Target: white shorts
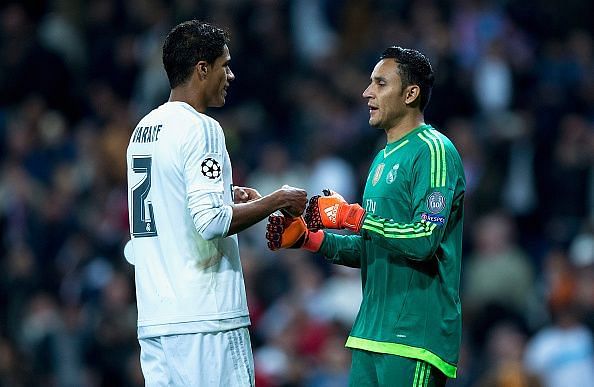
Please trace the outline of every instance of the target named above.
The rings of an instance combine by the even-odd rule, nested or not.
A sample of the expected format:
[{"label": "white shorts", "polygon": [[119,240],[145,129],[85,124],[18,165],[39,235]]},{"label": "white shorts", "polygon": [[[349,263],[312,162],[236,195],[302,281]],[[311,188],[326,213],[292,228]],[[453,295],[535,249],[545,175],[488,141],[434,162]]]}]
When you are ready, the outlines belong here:
[{"label": "white shorts", "polygon": [[141,351],[140,358],[146,387],[159,386],[250,387],[255,386],[254,365],[248,327],[242,327],[237,329],[221,332],[172,335],[149,338],[139,340]]}]

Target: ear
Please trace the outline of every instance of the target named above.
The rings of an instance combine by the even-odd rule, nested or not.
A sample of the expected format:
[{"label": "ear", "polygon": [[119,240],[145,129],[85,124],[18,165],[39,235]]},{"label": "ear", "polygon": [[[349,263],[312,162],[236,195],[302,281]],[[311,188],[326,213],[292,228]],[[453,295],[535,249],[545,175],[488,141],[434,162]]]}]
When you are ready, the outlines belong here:
[{"label": "ear", "polygon": [[416,85],[411,85],[406,88],[405,95],[405,104],[410,105],[414,103],[414,102],[418,100],[420,93],[420,87]]},{"label": "ear", "polygon": [[208,63],[205,61],[199,61],[196,65],[195,67],[198,74],[200,80],[204,80],[206,77],[208,73]]}]

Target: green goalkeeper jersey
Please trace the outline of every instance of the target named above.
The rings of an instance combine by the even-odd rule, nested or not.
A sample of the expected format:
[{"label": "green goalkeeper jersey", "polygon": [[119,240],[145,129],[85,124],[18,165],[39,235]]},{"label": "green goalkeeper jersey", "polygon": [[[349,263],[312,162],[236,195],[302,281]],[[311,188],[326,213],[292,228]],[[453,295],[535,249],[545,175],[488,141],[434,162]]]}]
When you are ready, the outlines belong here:
[{"label": "green goalkeeper jersey", "polygon": [[461,308],[459,296],[465,179],[461,158],[448,138],[428,125],[422,125],[379,152],[372,163],[363,196],[363,205],[367,212],[359,235],[342,235],[326,233],[320,252],[334,263],[361,268],[363,302],[346,344],[348,347],[424,360],[438,368],[448,377],[455,377],[461,338]]}]

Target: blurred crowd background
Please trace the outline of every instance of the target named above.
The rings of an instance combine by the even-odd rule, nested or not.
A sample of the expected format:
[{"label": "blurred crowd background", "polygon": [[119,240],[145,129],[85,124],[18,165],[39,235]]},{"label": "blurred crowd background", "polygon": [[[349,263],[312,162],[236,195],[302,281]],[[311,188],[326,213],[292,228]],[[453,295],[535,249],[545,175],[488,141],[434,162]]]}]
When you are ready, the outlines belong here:
[{"label": "blurred crowd background", "polygon": [[[224,108],[209,111],[224,127],[237,185],[253,186],[265,195],[285,183],[304,188],[312,195],[329,186],[351,201],[360,201],[370,161],[386,140],[383,132],[369,127],[367,107],[361,95],[381,51],[392,44],[419,49],[431,57],[437,80],[425,119],[451,138],[462,155],[467,178],[465,248],[462,261],[463,345],[457,379],[447,384],[454,387],[583,387],[594,386],[594,28],[594,2],[577,0],[427,0],[407,1],[385,0],[78,0],[30,1],[2,1],[0,20],[0,386],[143,386],[139,363],[133,269],[123,258],[123,247],[128,238],[125,151],[131,132],[139,118],[168,99],[169,88],[161,61],[162,38],[176,23],[192,18],[210,21],[231,31],[231,66],[236,76]],[[259,387],[339,387],[347,384],[351,354],[343,347],[361,298],[359,271],[326,264],[323,257],[299,251],[268,252],[262,223],[239,235],[252,321],[251,332]]]}]

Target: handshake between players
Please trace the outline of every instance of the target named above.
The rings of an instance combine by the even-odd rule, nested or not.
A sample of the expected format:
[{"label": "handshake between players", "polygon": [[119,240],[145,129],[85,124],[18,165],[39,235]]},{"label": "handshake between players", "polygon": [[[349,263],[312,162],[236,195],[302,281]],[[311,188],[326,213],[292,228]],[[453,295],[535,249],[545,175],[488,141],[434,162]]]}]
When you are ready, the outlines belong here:
[{"label": "handshake between players", "polygon": [[305,211],[305,215],[294,216],[283,211],[281,215],[270,215],[266,229],[267,246],[273,251],[284,248],[302,248],[314,252],[318,251],[324,239],[323,229],[348,229],[355,232],[359,232],[366,212],[359,204],[350,204],[338,193],[328,190],[323,190],[323,196],[317,195],[311,197]]}]

